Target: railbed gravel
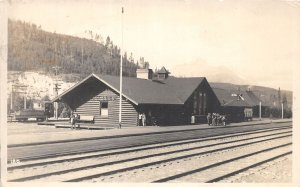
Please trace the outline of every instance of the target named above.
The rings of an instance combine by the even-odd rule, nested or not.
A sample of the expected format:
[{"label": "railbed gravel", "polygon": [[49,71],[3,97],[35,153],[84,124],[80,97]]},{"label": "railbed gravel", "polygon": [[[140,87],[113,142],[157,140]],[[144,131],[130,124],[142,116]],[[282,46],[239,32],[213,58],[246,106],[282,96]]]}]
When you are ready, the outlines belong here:
[{"label": "railbed gravel", "polygon": [[230,183],[291,183],[292,181],[292,155],[288,155],[283,157],[282,157],[266,163],[264,164],[233,176],[222,180],[219,182]]},{"label": "railbed gravel", "polygon": [[[182,145],[164,147],[164,148],[146,150],[144,151],[138,151],[130,153],[102,157],[96,158],[92,158],[81,160],[52,164],[42,166],[38,166],[31,168],[26,168],[19,170],[8,171],[10,172],[8,174],[9,180],[12,179],[41,174],[51,172],[59,171],[63,169],[69,169],[76,168],[93,164],[105,163],[111,161],[130,158],[152,154],[159,153],[181,149],[189,148],[199,146],[208,145],[212,143],[218,143],[226,141],[235,140],[247,137],[255,137],[256,135],[244,135],[231,138],[224,138],[215,140],[211,140],[202,142],[190,143]],[[76,176],[80,177],[82,173],[93,173],[95,169],[99,172],[110,171],[118,168],[123,167],[134,164],[140,164],[145,162],[149,162],[163,159],[170,158],[170,154],[169,155],[157,157],[140,160],[109,166],[87,170],[65,174],[60,176],[55,175],[44,178],[38,180],[41,181],[62,181],[67,178],[71,178]],[[166,168],[173,165],[173,166],[183,161],[178,161],[174,162],[166,163],[156,166],[152,166],[146,169],[153,173],[157,168]],[[125,176],[127,175],[125,171],[125,174],[116,174],[116,176],[110,176],[110,181],[114,182],[123,181]],[[197,150],[193,150],[182,153],[176,153],[176,155],[171,155],[172,156],[178,156],[191,153],[195,153]],[[205,151],[215,149],[215,147],[210,147],[206,148],[202,148],[201,151]],[[104,179],[100,177],[100,182],[107,181],[105,176]],[[219,148],[229,146],[227,145],[222,145],[217,147]],[[281,130],[277,132],[285,132],[289,130]],[[266,132],[262,133],[259,134],[261,135],[269,134]],[[132,177],[125,177],[125,179],[132,179]],[[187,161],[194,160],[188,157]],[[230,145],[236,145],[239,143],[232,143]],[[94,179],[91,181],[99,181]],[[226,152],[232,152],[230,151],[223,151]],[[250,140],[244,142],[250,142]],[[256,141],[260,139],[256,139]]]},{"label": "railbed gravel", "polygon": [[[281,143],[287,142],[286,138],[285,140],[279,141],[273,141],[261,143],[258,149],[258,145],[251,145],[240,148],[237,148],[230,151],[223,151],[215,153],[192,157],[187,159],[176,160],[171,162],[167,162],[162,164],[155,165],[148,167],[137,169],[131,171],[119,173],[109,176],[102,177],[85,181],[94,182],[151,182],[163,177],[171,176],[177,174],[188,171],[194,169],[212,164],[218,161],[222,161],[225,158],[230,158],[234,156],[239,156],[259,150],[261,147],[265,148],[280,144]],[[206,173],[202,178],[198,178],[191,180],[190,179],[184,180],[178,180],[181,182],[204,182],[204,178],[205,179],[212,174]],[[119,177],[120,174],[123,177]]]}]

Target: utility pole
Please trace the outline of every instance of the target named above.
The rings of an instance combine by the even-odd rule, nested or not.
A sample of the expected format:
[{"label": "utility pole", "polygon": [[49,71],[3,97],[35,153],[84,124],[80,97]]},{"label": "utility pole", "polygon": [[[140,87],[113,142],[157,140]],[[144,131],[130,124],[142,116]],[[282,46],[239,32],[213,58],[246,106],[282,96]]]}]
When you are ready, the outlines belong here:
[{"label": "utility pole", "polygon": [[[55,88],[54,86],[55,93],[55,97],[59,96],[58,95],[58,91],[60,88],[59,89],[58,78],[58,70],[62,67],[60,67],[56,65],[57,66],[52,67],[55,71]],[[56,102],[54,102],[54,115],[55,119],[58,119],[58,103]],[[55,48],[54,57],[54,61],[57,65],[56,57],[57,53],[57,45],[55,41],[55,46],[54,46]]]},{"label": "utility pole", "polygon": [[13,108],[13,89],[14,81],[12,81],[11,90],[10,104],[10,112],[12,112]]},{"label": "utility pole", "polygon": [[12,80],[11,89],[10,104],[10,110],[12,113],[13,109],[13,105],[14,101],[13,103],[14,92],[17,91],[13,88],[19,85],[15,85],[16,81],[17,83],[17,78],[15,78]]},{"label": "utility pole", "polygon": [[121,32],[122,36],[121,38],[122,42],[121,40],[120,58],[120,91],[119,108],[119,128],[121,128],[122,124],[122,75],[123,61],[122,57],[123,49],[123,18],[124,8],[122,7],[121,24]]},{"label": "utility pole", "polygon": [[83,64],[83,37],[81,40],[81,64]]},{"label": "utility pole", "polygon": [[24,109],[27,109],[26,105],[26,101],[27,93],[25,93],[24,98]]},{"label": "utility pole", "polygon": [[261,121],[261,100],[259,103],[259,118]]},{"label": "utility pole", "polygon": [[283,103],[281,103],[282,115],[282,120],[283,118],[284,113],[283,108]]},{"label": "utility pole", "polygon": [[[55,70],[55,88],[54,86],[55,93],[55,97],[59,96],[58,95],[58,91],[60,88],[59,89],[60,84],[59,86],[57,75],[58,77],[58,70],[62,67],[57,66],[53,66],[55,67],[51,67]],[[58,103],[56,102],[54,102],[54,115],[55,119],[58,119]]]},{"label": "utility pole", "polygon": [[11,87],[11,92],[10,105],[10,114],[12,112],[13,108],[13,84]]},{"label": "utility pole", "polygon": [[[16,84],[12,84],[12,90],[14,93],[18,93],[25,94],[24,97],[24,104],[23,108],[26,109],[26,102],[27,90],[26,92],[27,88],[27,85]],[[13,101],[11,98],[11,108],[13,108],[12,103],[13,105]],[[12,94],[13,96],[13,93]]]}]

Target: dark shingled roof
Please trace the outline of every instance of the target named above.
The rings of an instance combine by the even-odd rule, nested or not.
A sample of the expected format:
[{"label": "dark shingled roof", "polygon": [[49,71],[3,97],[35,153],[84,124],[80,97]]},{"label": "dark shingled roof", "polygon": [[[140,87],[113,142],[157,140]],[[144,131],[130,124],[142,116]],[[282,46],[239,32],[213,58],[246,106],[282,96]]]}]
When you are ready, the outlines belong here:
[{"label": "dark shingled roof", "polygon": [[252,105],[251,105],[244,100],[241,99],[237,100],[239,99],[235,99],[230,101],[227,103],[223,105],[225,106],[240,107],[252,107]]},{"label": "dark shingled roof", "polygon": [[165,69],[167,68],[163,67],[156,73],[161,74],[169,74],[170,72]]},{"label": "dark shingled roof", "polygon": [[240,99],[239,100],[237,96],[232,96],[233,92],[220,88],[212,88],[222,106],[226,106],[241,107],[250,107],[254,106],[252,101],[249,98],[246,93],[240,92],[240,93],[244,99],[245,100]]},{"label": "dark shingled roof", "polygon": [[268,106],[268,104],[262,101],[255,95],[253,91],[246,91],[246,92],[248,96],[254,104],[252,105],[259,105],[260,102],[262,102],[262,106]]},{"label": "dark shingled roof", "polygon": [[[143,79],[134,78],[130,77],[123,77],[123,95],[134,103],[137,104],[184,104],[186,101],[194,91],[202,82],[205,78],[201,77],[189,78],[180,78],[170,77],[162,81],[155,81]],[[98,79],[119,93],[120,77],[116,76],[106,75],[98,75],[92,74],[84,80],[94,77]],[[84,81],[82,81],[77,84],[53,100],[54,101],[66,94],[79,85]]]}]

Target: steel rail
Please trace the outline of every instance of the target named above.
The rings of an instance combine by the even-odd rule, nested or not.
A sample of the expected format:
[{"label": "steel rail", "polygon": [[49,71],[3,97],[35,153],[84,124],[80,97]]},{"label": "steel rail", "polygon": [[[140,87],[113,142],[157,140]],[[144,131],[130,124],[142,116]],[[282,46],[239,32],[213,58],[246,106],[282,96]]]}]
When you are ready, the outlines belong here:
[{"label": "steel rail", "polygon": [[272,124],[277,123],[275,124],[282,123],[292,123],[289,121],[287,122],[283,122],[263,123],[256,124],[238,125],[231,125],[233,126],[227,125],[226,127],[222,126],[213,126],[205,128],[199,129],[200,128],[186,129],[177,130],[167,131],[153,132],[143,133],[133,134],[117,135],[113,136],[95,137],[88,138],[74,139],[62,140],[58,141],[42,142],[33,143],[23,144],[16,144],[8,145],[8,148],[21,147],[38,145],[53,144],[65,143],[78,141],[78,142],[82,141],[93,140],[108,139],[125,137],[144,136],[148,135],[159,134],[163,134],[180,132],[199,131],[214,129],[225,128],[232,128],[241,127],[256,126],[260,126],[268,124]]},{"label": "steel rail", "polygon": [[[149,147],[142,147],[134,148],[127,150],[115,151],[107,153],[100,153],[91,155],[87,155],[79,156],[71,158],[64,158],[62,159],[49,161],[41,162],[26,164],[10,166],[7,167],[8,170],[21,169],[29,167],[38,166],[42,165],[49,164],[59,163],[67,161],[73,161],[85,159],[98,157],[109,156],[120,154],[130,153],[131,152],[142,151],[152,149],[164,148],[166,147],[182,145],[189,143],[195,143],[201,141],[203,142],[208,141],[235,137],[240,136],[244,136],[248,135],[257,134],[268,132],[272,132],[286,129],[290,129],[288,128],[283,128],[277,129],[278,128],[269,130],[271,129],[261,131],[261,130],[253,132],[239,133],[234,134],[232,135],[228,135],[209,138],[199,138],[195,140],[187,140],[172,142],[167,144],[161,145],[156,145]],[[284,134],[292,132],[293,131],[284,131],[286,132],[282,132],[265,135],[254,137],[257,138],[271,136],[275,135]]]},{"label": "steel rail", "polygon": [[[223,148],[221,148],[213,150],[190,154],[176,157],[175,158],[165,159],[158,161],[142,164],[136,166],[126,167],[124,168],[111,171],[97,174],[81,177],[65,181],[63,182],[76,182],[90,179],[114,174],[126,171],[131,170],[137,169],[154,165],[172,161],[183,159],[196,156],[202,155],[209,154],[221,151],[228,150],[232,149],[246,146],[259,143],[276,139],[279,139],[277,138],[271,138],[267,140],[262,140],[254,142],[246,143],[238,145],[231,146]],[[284,144],[286,145],[290,145],[293,143],[287,143],[289,144]],[[284,136],[287,137],[289,136]],[[283,138],[285,137],[280,137]]]},{"label": "steel rail", "polygon": [[[44,155],[33,156],[23,157],[15,157],[15,159],[18,159],[24,162],[24,161],[39,160],[39,159],[52,158],[60,156],[65,156],[77,154],[88,153],[92,153],[98,151],[106,151],[119,149],[124,148],[130,148],[139,146],[143,146],[152,145],[163,142],[169,142],[169,143],[178,141],[176,134],[175,134],[170,138],[173,138],[173,140],[169,140],[164,136],[153,140],[152,141],[153,137],[147,137],[148,139],[144,138],[144,142],[138,142],[137,144],[136,140],[133,144],[126,144],[126,147],[118,145],[107,145],[107,148],[103,148],[101,149],[97,146],[96,145],[94,149],[91,145],[89,148],[91,150],[85,150],[67,151],[56,153],[51,153],[51,152],[53,150],[45,150]],[[261,130],[283,129],[285,128],[287,129],[293,127],[290,125],[286,126],[278,127],[273,127],[261,129],[254,129],[246,131],[246,133],[252,133]],[[188,138],[182,138],[182,133],[179,133],[178,138],[180,138],[180,141],[189,140],[195,140],[199,139],[199,137],[195,138],[194,137]],[[221,133],[213,136],[218,136],[234,134],[240,133],[242,132],[234,132],[230,133],[226,132],[227,133]],[[211,136],[211,134],[205,134],[205,136],[200,138],[207,138]],[[149,141],[151,140],[151,142],[146,142],[149,138],[151,138]],[[50,152],[49,154],[47,154],[47,151]],[[187,134],[190,135],[192,134]],[[29,152],[30,154],[30,149]]]},{"label": "steel rail", "polygon": [[248,170],[256,167],[266,163],[282,157],[292,154],[292,151],[290,151],[285,153],[284,153],[267,159],[263,161],[255,163],[251,165],[235,171],[233,172],[228,173],[228,174],[220,176],[216,178],[212,179],[208,181],[206,181],[206,183],[210,183],[217,182],[223,179],[233,176],[237,174]]},{"label": "steel rail", "polygon": [[[143,156],[126,159],[98,164],[94,164],[92,165],[75,168],[59,171],[42,174],[33,176],[26,177],[10,180],[10,182],[18,182],[32,180],[50,176],[52,175],[56,175],[83,170],[110,165],[122,163],[136,160],[143,159],[160,156],[177,153],[182,152],[199,149],[207,147],[215,146],[233,143],[245,141],[255,139],[261,137],[267,137],[272,135],[264,135],[262,136],[243,139],[225,142],[207,145],[203,146],[199,146],[191,148],[188,148],[180,150],[171,151]],[[236,147],[240,147],[263,142],[278,139],[288,137],[292,135],[285,135],[283,136],[275,137],[256,141],[238,145],[231,146],[214,150],[209,151],[205,151],[201,153],[192,154],[173,158],[170,160],[175,160],[182,159],[181,157],[185,158],[201,154],[208,154],[213,153],[219,151],[236,148]],[[140,167],[145,167],[143,163]],[[156,162],[160,162],[162,161],[157,161],[153,163],[157,164]],[[118,169],[114,172],[118,173]],[[134,169],[137,169],[136,166],[134,166]]]},{"label": "steel rail", "polygon": [[[287,146],[292,145],[292,143],[287,143],[281,145],[266,149],[255,152],[240,156],[236,157],[223,161],[218,162],[207,166],[201,167],[197,169],[186,172],[181,173],[179,174],[153,181],[154,182],[165,182],[180,178],[185,176],[193,174],[199,172],[207,170],[212,168],[217,167],[223,164],[225,164],[241,159],[255,155],[261,153],[273,150],[279,148]],[[217,178],[212,180],[206,181],[209,182],[217,181],[219,178]],[[286,152],[285,154],[287,154]],[[255,165],[254,163],[253,165]],[[226,174],[225,176],[227,176]],[[219,177],[221,178],[223,177]]]}]

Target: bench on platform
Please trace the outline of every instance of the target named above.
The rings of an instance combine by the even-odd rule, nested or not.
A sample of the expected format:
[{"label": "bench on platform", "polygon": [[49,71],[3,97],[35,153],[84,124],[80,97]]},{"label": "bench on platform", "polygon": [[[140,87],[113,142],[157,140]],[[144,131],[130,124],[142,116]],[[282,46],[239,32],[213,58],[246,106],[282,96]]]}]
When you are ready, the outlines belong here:
[{"label": "bench on platform", "polygon": [[80,115],[78,120],[75,122],[78,123],[76,122],[81,123],[94,123],[94,116]]},{"label": "bench on platform", "polygon": [[95,117],[93,116],[79,115],[79,119],[76,120],[76,124],[79,129],[80,127],[80,126],[85,124],[88,123],[92,123],[93,125]]}]

